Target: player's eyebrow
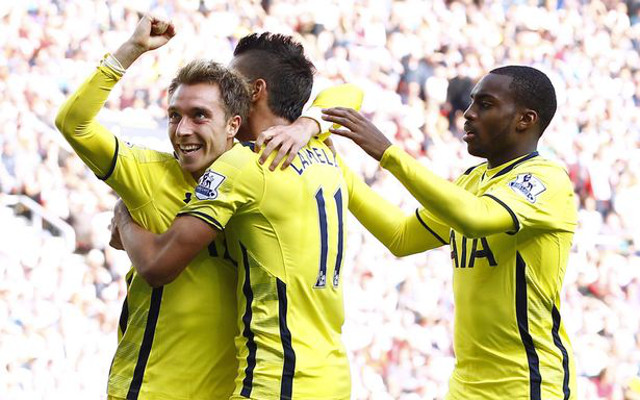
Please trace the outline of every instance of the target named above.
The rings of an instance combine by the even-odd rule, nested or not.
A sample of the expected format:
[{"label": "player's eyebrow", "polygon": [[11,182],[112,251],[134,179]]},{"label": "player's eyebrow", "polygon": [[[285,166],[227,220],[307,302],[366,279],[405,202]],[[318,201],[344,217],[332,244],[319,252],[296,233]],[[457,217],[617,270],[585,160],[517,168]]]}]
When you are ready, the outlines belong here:
[{"label": "player's eyebrow", "polygon": [[195,114],[196,113],[201,113],[207,116],[211,116],[211,112],[207,109],[203,107],[193,107],[189,109],[190,112]]},{"label": "player's eyebrow", "polygon": [[479,92],[481,93],[476,93],[474,96],[473,92],[469,97],[471,97],[471,100],[476,101],[488,100],[497,103],[502,102],[499,97],[497,97],[491,94],[484,92]]},{"label": "player's eyebrow", "polygon": [[[207,108],[203,107],[196,106],[190,108],[185,111],[190,114],[201,113],[207,116],[208,117],[210,117],[212,113]],[[180,108],[175,106],[170,106],[167,108],[167,112],[170,113],[176,111],[180,111]]]},{"label": "player's eyebrow", "polygon": [[498,98],[488,93],[482,92],[474,94],[472,93],[471,92],[470,98],[473,99],[481,100],[482,99],[495,100],[499,100]]}]

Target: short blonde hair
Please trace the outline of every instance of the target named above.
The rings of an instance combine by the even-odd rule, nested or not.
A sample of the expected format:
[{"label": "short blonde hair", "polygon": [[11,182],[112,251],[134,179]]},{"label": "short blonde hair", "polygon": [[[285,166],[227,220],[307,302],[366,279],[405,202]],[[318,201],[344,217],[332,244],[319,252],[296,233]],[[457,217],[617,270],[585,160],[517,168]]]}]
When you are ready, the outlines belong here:
[{"label": "short blonde hair", "polygon": [[244,78],[238,74],[218,63],[210,60],[196,59],[181,68],[171,82],[168,89],[169,96],[172,96],[176,89],[181,85],[191,85],[200,83],[217,84],[220,90],[226,118],[238,115],[245,121],[248,115],[250,106],[250,91]]}]

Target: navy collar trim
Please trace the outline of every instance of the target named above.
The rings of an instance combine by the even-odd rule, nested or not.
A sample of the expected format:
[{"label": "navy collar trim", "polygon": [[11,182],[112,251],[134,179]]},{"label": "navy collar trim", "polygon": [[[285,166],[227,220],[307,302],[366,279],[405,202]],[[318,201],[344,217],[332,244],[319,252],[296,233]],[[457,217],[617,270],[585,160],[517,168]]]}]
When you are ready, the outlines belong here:
[{"label": "navy collar trim", "polygon": [[535,151],[506,167],[489,179],[492,179],[501,176],[509,172],[518,165],[525,161],[526,161],[535,157],[539,155],[538,151]]}]

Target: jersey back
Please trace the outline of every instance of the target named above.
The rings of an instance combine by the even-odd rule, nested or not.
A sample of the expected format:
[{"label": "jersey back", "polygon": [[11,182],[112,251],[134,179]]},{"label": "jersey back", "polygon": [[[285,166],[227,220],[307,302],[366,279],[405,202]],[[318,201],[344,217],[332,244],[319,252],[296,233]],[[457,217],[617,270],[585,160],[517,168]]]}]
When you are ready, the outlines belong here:
[{"label": "jersey back", "polygon": [[345,246],[345,228],[343,218],[348,202],[344,179],[333,154],[323,143],[313,139],[310,144],[299,152],[292,165],[285,170],[272,172],[257,162],[257,157],[250,148],[238,145],[220,157],[203,176],[194,195],[200,199],[186,206],[180,213],[197,217],[219,229],[224,229],[230,252],[238,265],[238,334],[236,344],[239,366],[234,398],[271,399],[350,399],[350,378],[347,354],[341,340],[341,331],[344,319],[343,297],[340,273]]}]

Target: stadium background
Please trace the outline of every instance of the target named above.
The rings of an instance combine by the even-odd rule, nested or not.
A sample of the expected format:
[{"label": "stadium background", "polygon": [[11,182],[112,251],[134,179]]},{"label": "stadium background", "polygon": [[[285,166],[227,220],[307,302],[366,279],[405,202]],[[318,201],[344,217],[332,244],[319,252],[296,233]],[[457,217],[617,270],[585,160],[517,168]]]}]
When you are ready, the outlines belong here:
[{"label": "stadium background", "polygon": [[[99,119],[128,140],[167,150],[164,90],[179,65],[197,56],[228,62],[237,39],[252,31],[268,30],[296,35],[317,67],[317,87],[343,82],[357,83],[367,92],[362,110],[394,141],[444,177],[453,178],[478,160],[467,155],[461,136],[461,114],[474,81],[493,67],[509,63],[533,65],[549,73],[559,94],[559,111],[542,140],[541,154],[566,164],[578,195],[580,223],[565,280],[562,309],[564,321],[572,337],[579,377],[580,399],[640,399],[640,214],[636,207],[640,194],[640,1],[567,0],[547,1],[339,0],[318,1],[270,0],[201,1],[79,0],[1,1],[0,6],[0,293],[0,399],[104,399],[107,373],[116,342],[117,321],[125,291],[122,277],[130,265],[124,254],[108,248],[108,226],[115,197],[71,152],[53,126],[53,117],[65,97],[80,84],[107,51],[113,51],[134,30],[138,11],[157,8],[172,18],[180,34],[165,48],[142,57],[114,90]],[[344,278],[347,320],[343,336],[352,358],[353,399],[442,399],[453,364],[451,270],[448,249],[397,260],[351,218]],[[338,148],[347,161],[370,185],[411,213],[417,205],[400,185],[352,144],[339,140]]]}]

